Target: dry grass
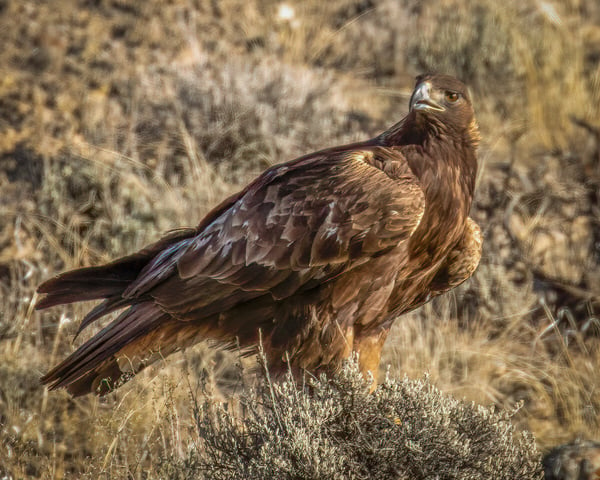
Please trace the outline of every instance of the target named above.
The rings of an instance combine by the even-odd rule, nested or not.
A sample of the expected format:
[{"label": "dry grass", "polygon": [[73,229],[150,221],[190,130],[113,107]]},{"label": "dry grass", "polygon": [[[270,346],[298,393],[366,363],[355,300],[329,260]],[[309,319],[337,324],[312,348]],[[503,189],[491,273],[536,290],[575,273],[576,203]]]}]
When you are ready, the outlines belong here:
[{"label": "dry grass", "polygon": [[[531,430],[543,450],[576,437],[600,437],[598,314],[600,283],[600,188],[599,145],[592,135],[600,114],[600,11],[593,2],[472,2],[468,0],[416,1],[405,0],[302,2],[287,19],[281,2],[235,0],[161,3],[94,2],[84,9],[75,0],[49,4],[9,1],[0,4],[0,138],[0,474],[9,478],[158,478],[165,473],[165,459],[186,459],[196,434],[191,397],[198,383],[212,382],[219,398],[234,398],[242,386],[237,358],[202,346],[170,358],[165,369],[153,368],[106,399],[71,399],[63,392],[46,393],[38,384],[38,376],[72,349],[71,337],[87,306],[71,306],[41,313],[33,311],[36,287],[42,280],[63,269],[105,261],[145,245],[170,228],[195,224],[212,206],[269,165],[329,145],[356,140],[377,132],[404,115],[413,75],[424,69],[438,69],[464,77],[473,86],[484,141],[480,154],[483,166],[473,215],[485,229],[485,256],[475,277],[460,290],[397,322],[384,354],[392,377],[429,375],[432,383],[448,394],[509,410],[524,402],[512,420],[521,429]],[[591,127],[587,132],[569,120],[573,114]]]},{"label": "dry grass", "polygon": [[596,394],[600,386],[596,370],[600,360],[600,350],[577,331],[569,343],[557,327],[548,328],[554,319],[549,316],[547,323],[535,328],[523,321],[522,316],[514,316],[497,335],[493,335],[489,326],[475,321],[466,328],[460,325],[459,321],[443,314],[431,307],[426,307],[422,313],[402,320],[395,328],[390,347],[384,360],[391,364],[391,373],[395,376],[405,373],[413,378],[418,378],[424,372],[429,372],[431,381],[441,389],[459,398],[467,398],[483,405],[493,404],[509,409],[519,402],[525,403],[514,419],[520,427],[534,431],[540,448],[549,448],[577,437],[596,438],[600,435],[600,403]]}]

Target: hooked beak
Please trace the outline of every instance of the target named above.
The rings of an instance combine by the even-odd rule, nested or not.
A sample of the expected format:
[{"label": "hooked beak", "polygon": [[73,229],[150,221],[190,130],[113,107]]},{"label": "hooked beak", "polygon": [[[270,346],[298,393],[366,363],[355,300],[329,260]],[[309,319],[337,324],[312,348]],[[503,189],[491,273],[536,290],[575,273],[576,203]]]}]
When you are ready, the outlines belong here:
[{"label": "hooked beak", "polygon": [[410,111],[414,110],[437,111],[443,111],[446,109],[437,102],[431,98],[430,92],[431,92],[431,82],[423,82],[416,88],[411,97],[409,105]]}]

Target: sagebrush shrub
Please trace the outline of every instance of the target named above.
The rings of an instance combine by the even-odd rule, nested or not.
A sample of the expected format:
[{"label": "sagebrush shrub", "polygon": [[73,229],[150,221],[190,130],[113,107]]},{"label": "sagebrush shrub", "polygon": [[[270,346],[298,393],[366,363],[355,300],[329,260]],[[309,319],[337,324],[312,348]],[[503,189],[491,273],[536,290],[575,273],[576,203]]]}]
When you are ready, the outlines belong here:
[{"label": "sagebrush shrub", "polygon": [[290,377],[279,383],[273,383],[267,374],[259,384],[242,397],[238,408],[208,400],[197,405],[197,424],[198,442],[183,462],[163,462],[164,472],[172,478],[251,479],[491,479],[541,479],[540,457],[531,434],[517,433],[511,422],[512,412],[503,412],[458,400],[440,391],[430,383],[427,377],[419,380],[387,378],[373,393],[369,393],[369,383],[360,374],[356,362],[352,360],[333,378],[307,379],[306,385],[300,385]]}]

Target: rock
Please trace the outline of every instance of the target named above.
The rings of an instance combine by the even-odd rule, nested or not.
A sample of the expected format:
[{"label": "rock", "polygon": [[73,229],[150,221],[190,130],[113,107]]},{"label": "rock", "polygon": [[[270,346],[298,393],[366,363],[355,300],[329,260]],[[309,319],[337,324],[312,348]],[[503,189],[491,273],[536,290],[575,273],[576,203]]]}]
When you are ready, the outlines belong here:
[{"label": "rock", "polygon": [[558,446],[553,449],[542,460],[546,480],[596,480],[600,479],[600,442],[585,440],[577,440],[574,442]]}]

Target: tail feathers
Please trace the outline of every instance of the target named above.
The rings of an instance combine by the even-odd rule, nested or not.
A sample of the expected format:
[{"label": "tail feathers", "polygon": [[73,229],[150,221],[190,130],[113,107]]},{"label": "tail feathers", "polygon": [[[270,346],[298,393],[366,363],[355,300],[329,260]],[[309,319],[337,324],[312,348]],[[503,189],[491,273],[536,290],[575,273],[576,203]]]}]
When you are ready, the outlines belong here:
[{"label": "tail feathers", "polygon": [[74,381],[67,386],[67,391],[74,397],[82,396],[93,392],[100,396],[102,396],[112,391],[120,385],[126,382],[132,374],[127,374],[121,371],[117,359],[112,358],[99,367],[91,371],[80,378]]},{"label": "tail feathers", "polygon": [[38,310],[62,304],[120,296],[124,296],[124,293],[151,260],[162,252],[180,241],[197,234],[197,229],[188,228],[173,231],[157,242],[135,253],[116,260],[103,266],[82,268],[63,273],[45,282],[38,287],[38,293],[47,294],[35,305]]},{"label": "tail feathers", "polygon": [[179,242],[197,234],[198,229],[189,228],[173,231],[155,243],[133,254],[116,260],[103,266],[82,268],[64,273],[40,285],[38,293],[46,295],[36,303],[36,309],[43,309],[57,305],[90,300],[105,299],[84,317],[77,334],[93,322],[106,314],[127,307],[113,322],[85,343],[66,359],[41,378],[42,383],[47,384],[50,389],[65,387],[74,395],[81,395],[92,392],[102,395],[112,390],[156,359],[168,355],[194,338],[197,332],[194,327],[173,319],[145,297],[145,291],[137,291],[131,295],[126,295],[126,291],[152,259]]},{"label": "tail feathers", "polygon": [[88,326],[96,320],[110,313],[130,305],[132,303],[130,299],[120,297],[119,295],[114,297],[108,298],[88,312],[82,321],[76,333],[75,338]]},{"label": "tail feathers", "polygon": [[38,287],[38,293],[47,294],[36,305],[36,309],[42,309],[62,304],[106,298],[121,294],[135,278],[138,272],[129,270],[121,266],[117,268],[111,264],[104,266],[83,268],[63,273],[45,282]]},{"label": "tail feathers", "polygon": [[[106,393],[125,381],[143,368],[144,359],[152,354],[151,350],[146,352],[147,342],[141,341],[144,337],[159,329],[170,317],[151,303],[146,302],[134,306],[123,312],[118,318],[89,340],[66,359],[41,378],[42,383],[47,384],[50,389],[65,387],[74,395],[80,395],[91,392],[102,394]],[[138,363],[142,362],[137,368],[131,360],[125,370],[120,367],[117,356],[125,348],[128,352],[129,357],[135,356]],[[138,343],[140,348],[136,348]]]}]

